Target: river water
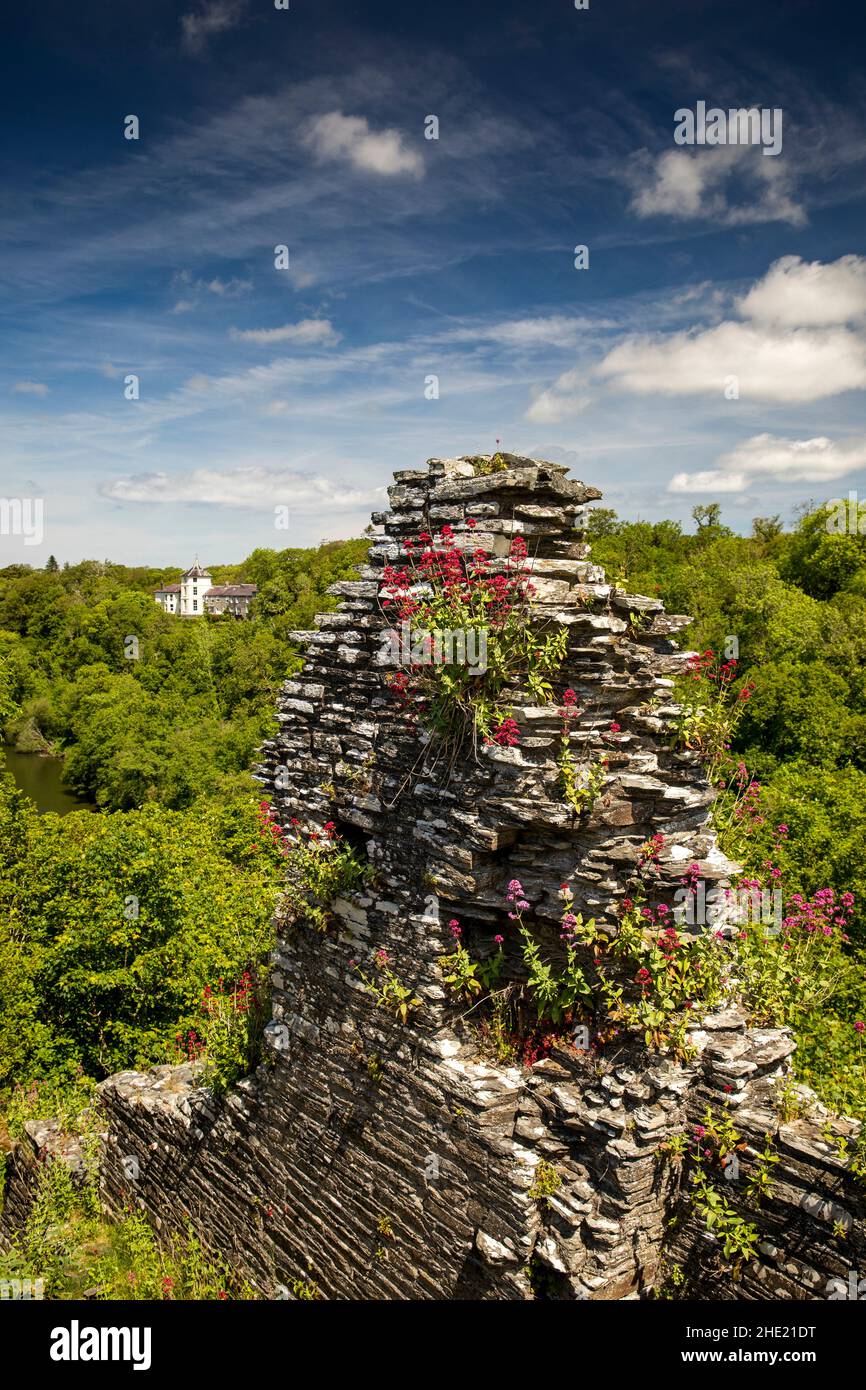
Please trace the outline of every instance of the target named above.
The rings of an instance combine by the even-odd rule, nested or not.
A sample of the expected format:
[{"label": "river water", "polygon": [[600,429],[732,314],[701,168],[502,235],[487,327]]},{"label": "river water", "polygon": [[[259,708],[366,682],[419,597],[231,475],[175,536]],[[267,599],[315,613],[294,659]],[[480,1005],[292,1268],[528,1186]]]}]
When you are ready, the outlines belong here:
[{"label": "river water", "polygon": [[75,810],[92,809],[91,805],[78,797],[62,785],[63,760],[59,758],[29,753],[22,753],[7,747],[0,750],[5,765],[2,769],[13,777],[16,784],[35,804],[40,813],[52,812],[63,815]]}]

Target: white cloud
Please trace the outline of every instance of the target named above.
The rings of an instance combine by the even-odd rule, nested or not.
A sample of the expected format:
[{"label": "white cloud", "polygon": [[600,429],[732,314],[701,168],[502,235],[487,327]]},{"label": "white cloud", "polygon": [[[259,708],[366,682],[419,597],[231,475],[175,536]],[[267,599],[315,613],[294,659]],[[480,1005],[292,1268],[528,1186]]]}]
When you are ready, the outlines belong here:
[{"label": "white cloud", "polygon": [[211,37],[234,27],[239,21],[244,7],[243,0],[213,0],[213,2],[205,5],[196,12],[190,12],[181,16],[182,46],[189,52],[198,54],[203,51]]},{"label": "white cloud", "polygon": [[216,277],[212,280],[204,283],[204,288],[209,292],[222,297],[235,297],[251,289],[253,284],[249,281],[233,278],[225,282]]},{"label": "white cloud", "polygon": [[746,476],[742,474],[725,474],[720,470],[712,469],[692,473],[682,472],[673,476],[668,485],[668,492],[673,493],[740,492],[746,488]]},{"label": "white cloud", "polygon": [[423,161],[418,153],[407,148],[399,131],[390,128],[379,131],[372,131],[366,118],[345,115],[337,110],[314,117],[309,123],[304,136],[305,142],[321,161],[339,161],[348,162],[357,169],[388,176],[408,173],[418,178],[424,173]]},{"label": "white cloud", "polygon": [[116,501],[140,503],[204,503],[216,506],[263,510],[278,504],[290,505],[297,510],[335,509],[355,507],[369,500],[365,493],[342,485],[336,480],[319,475],[302,473],[288,467],[270,468],[262,466],[223,470],[201,467],[184,474],[169,475],[163,471],[117,479],[104,485],[101,490],[104,495]]},{"label": "white cloud", "polygon": [[340,341],[341,336],[327,319],[306,319],[297,323],[269,329],[231,330],[231,337],[237,340],[266,345],[284,342],[290,342],[306,345],[314,344],[331,345]]},{"label": "white cloud", "polygon": [[20,381],[13,384],[11,389],[14,393],[41,397],[45,397],[49,392],[48,386],[44,383],[32,381]]},{"label": "white cloud", "polygon": [[740,398],[783,402],[816,400],[866,386],[866,341],[845,328],[777,331],[768,327],[727,321],[709,329],[675,333],[666,337],[643,335],[628,340],[614,348],[597,368],[598,375],[631,392],[675,396],[714,394],[722,398],[727,377],[736,376]]},{"label": "white cloud", "polygon": [[866,315],[866,259],[849,255],[827,265],[790,256],[777,261],[736,305],[747,321],[726,320],[710,328],[698,327],[665,335],[637,334],[611,349],[596,370],[598,375],[631,392],[677,396],[723,393],[727,378],[736,377],[741,399],[807,402],[866,387],[866,336],[844,325]]},{"label": "white cloud", "polygon": [[857,438],[838,443],[823,436],[805,440],[779,438],[766,433],[752,437],[719,458],[714,468],[694,473],[681,472],[675,475],[668,484],[668,491],[674,493],[741,492],[759,479],[789,482],[830,482],[866,466],[866,438]]},{"label": "white cloud", "polygon": [[[691,150],[667,150],[654,157],[642,150],[624,176],[634,189],[630,209],[640,217],[667,216],[682,220],[704,218],[730,226],[782,221],[794,226],[804,225],[806,214],[793,198],[789,168],[775,159],[762,158],[761,148],[744,145],[729,145]],[[737,179],[742,187],[734,186]]]},{"label": "white cloud", "polygon": [[843,256],[833,263],[805,262],[796,255],[785,256],[774,263],[766,275],[737,304],[741,315],[758,321],[785,326],[817,326],[840,325],[866,319],[866,258],[851,254]]}]

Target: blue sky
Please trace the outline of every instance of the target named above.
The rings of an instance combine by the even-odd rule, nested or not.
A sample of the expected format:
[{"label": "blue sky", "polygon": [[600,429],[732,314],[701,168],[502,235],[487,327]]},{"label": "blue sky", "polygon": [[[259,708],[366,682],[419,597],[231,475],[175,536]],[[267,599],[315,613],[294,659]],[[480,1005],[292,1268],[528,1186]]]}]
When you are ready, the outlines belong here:
[{"label": "blue sky", "polygon": [[[720,500],[728,524],[747,531],[753,518],[866,487],[866,89],[858,61],[866,26],[857,8],[835,3],[592,0],[584,12],[567,0],[422,4],[294,0],[285,12],[262,0],[152,0],[145,6],[52,0],[6,19],[0,305],[5,346],[0,377],[0,496],[44,498],[44,545],[0,535],[3,562],[110,558],[129,563],[237,562],[255,546],[303,545],[360,532],[395,470],[433,457],[506,448],[563,460],[627,517],[687,519],[696,502]],[[782,109],[782,152],[768,157],[758,145],[676,146],[674,112],[702,101],[713,107]],[[126,116],[139,117],[139,140],[124,139]],[[275,507],[289,507],[289,530],[275,530]],[[577,244],[589,247],[589,269],[574,269]],[[139,400],[124,399],[127,375],[139,377]],[[289,269],[274,268],[276,245],[289,247]],[[438,117],[439,139],[424,139],[427,116]],[[439,399],[425,398],[425,380],[437,376]]]}]

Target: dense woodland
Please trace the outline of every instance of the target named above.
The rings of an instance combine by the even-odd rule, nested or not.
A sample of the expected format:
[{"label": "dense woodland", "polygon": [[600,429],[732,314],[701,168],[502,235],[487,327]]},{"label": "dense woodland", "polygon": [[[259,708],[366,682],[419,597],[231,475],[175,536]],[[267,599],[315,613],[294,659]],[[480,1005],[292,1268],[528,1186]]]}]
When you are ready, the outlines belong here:
[{"label": "dense woodland", "polygon": [[212,568],[215,584],[242,578],[259,586],[255,619],[241,623],[226,615],[187,623],[162,611],[152,597],[156,586],[179,578],[177,571],[147,570],[94,562],[36,571],[14,566],[0,572],[0,667],[7,702],[5,740],[23,751],[63,750],[68,785],[106,810],[128,810],[152,801],[179,810],[204,797],[224,799],[249,786],[247,772],[272,721],[279,682],[300,663],[288,633],[311,624],[316,611],[334,605],[325,592],[329,584],[349,574],[365,553],[366,541],[325,544],[316,550],[255,550],[241,566]]},{"label": "dense woodland", "polygon": [[[214,1018],[201,999],[262,968],[271,939],[270,918],[281,878],[280,855],[257,821],[255,787],[249,773],[257,745],[271,731],[277,687],[301,662],[290,634],[333,603],[324,591],[363,558],[368,541],[356,540],[307,550],[255,551],[240,567],[213,567],[216,583],[242,577],[260,585],[252,620],[210,617],[191,623],[163,613],[153,601],[152,589],[177,573],[93,562],[36,571],[19,565],[0,571],[0,716],[6,742],[22,749],[62,752],[69,784],[99,810],[40,816],[7,776],[0,785],[0,1083],[11,1133],[26,1115],[75,1113],[94,1081],[120,1068],[194,1056]],[[765,851],[753,832],[748,854],[754,864],[764,851],[780,866],[786,894],[831,889],[855,894],[854,924],[832,1003],[799,1020],[798,1071],[830,1101],[852,1112],[866,1112],[861,1037],[853,1023],[866,1015],[866,872],[862,850],[866,815],[866,537],[829,531],[825,512],[810,511],[787,533],[775,518],[757,520],[751,538],[734,535],[711,506],[696,508],[693,534],[672,522],[631,524],[598,507],[589,521],[594,558],[629,591],[661,596],[670,611],[695,615],[684,644],[726,653],[736,638],[740,675],[756,685],[738,727],[735,749],[759,784],[768,829]],[[771,828],[783,821],[790,829],[784,844],[771,846]],[[138,659],[127,658],[129,636],[138,637]],[[725,846],[736,855],[736,827]]]}]

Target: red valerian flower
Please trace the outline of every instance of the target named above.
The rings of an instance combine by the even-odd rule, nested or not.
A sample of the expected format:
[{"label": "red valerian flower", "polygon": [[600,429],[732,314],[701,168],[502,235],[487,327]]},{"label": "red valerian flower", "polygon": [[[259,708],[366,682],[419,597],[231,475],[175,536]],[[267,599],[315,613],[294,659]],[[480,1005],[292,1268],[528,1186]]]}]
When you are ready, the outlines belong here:
[{"label": "red valerian flower", "polygon": [[493,744],[510,747],[517,745],[520,741],[518,726],[513,718],[507,717],[502,719],[499,725],[493,729],[490,737],[486,741]]}]

